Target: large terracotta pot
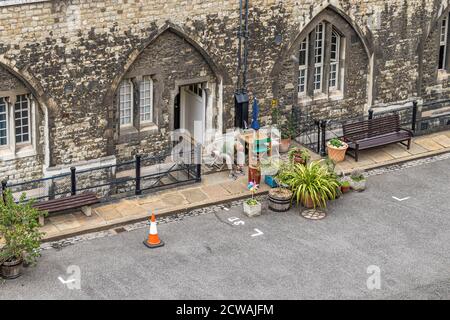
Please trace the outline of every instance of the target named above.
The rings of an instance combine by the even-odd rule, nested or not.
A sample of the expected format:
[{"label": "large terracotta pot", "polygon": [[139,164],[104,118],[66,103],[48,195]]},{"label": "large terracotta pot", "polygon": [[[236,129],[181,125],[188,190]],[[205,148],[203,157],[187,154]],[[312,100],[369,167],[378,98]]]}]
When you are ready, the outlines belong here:
[{"label": "large terracotta pot", "polygon": [[307,198],[302,201],[303,206],[309,209],[313,209],[314,208],[314,204],[312,199],[309,195]]},{"label": "large terracotta pot", "polygon": [[261,181],[261,172],[259,168],[257,167],[249,166],[248,178],[248,182],[253,182],[259,185],[260,185]]},{"label": "large terracotta pot", "polygon": [[290,146],[291,142],[291,140],[290,138],[288,139],[281,139],[280,143],[279,150],[281,153],[285,153],[289,151]]},{"label": "large terracotta pot", "polygon": [[345,159],[346,152],[348,148],[348,144],[347,144],[343,142],[343,146],[339,148],[335,147],[328,143],[327,147],[328,151],[328,155],[330,159],[334,161],[336,163],[343,162]]}]

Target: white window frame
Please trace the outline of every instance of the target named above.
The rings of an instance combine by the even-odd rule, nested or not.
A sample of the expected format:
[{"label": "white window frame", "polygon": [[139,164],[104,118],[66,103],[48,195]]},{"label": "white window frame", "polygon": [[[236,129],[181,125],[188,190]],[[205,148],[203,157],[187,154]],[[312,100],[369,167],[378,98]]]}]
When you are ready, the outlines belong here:
[{"label": "white window frame", "polygon": [[[38,132],[37,131],[37,118],[36,103],[32,95],[28,93],[19,93],[12,96],[6,96],[2,97],[6,107],[7,125],[7,144],[0,145],[0,159],[3,161],[7,161],[36,155],[36,148]],[[22,117],[20,114],[20,125],[16,127],[16,110],[20,105],[21,113],[25,110],[23,108],[25,101],[27,104],[27,112],[26,116],[28,120],[28,140],[19,142],[16,137],[27,135],[23,131],[24,126]],[[20,133],[16,134],[16,128],[21,128]]]},{"label": "white window frame", "polygon": [[5,130],[6,134],[4,138],[6,139],[6,143],[4,144],[0,144],[0,148],[4,148],[9,146],[10,138],[9,139],[10,129],[9,110],[9,105],[6,97],[0,97],[0,100],[3,100],[0,103],[4,105],[5,111],[3,112],[5,116],[5,126],[6,126],[4,130]]},{"label": "white window frame", "polygon": [[[132,81],[128,79],[126,79],[121,82],[119,88],[118,96],[119,100],[119,104],[118,102],[119,110],[119,119],[120,127],[128,127],[133,126],[133,120],[134,98],[134,94],[133,90],[134,90]],[[129,109],[125,107],[125,102],[129,103],[129,108],[130,112],[129,118],[129,122],[123,122],[123,118],[124,119],[129,117],[124,115],[125,111]],[[123,88],[125,85],[129,86],[129,100],[125,101],[124,99],[127,94],[122,92]]]},{"label": "white window frame", "polygon": [[440,34],[440,48],[439,55],[443,47],[443,52],[442,61],[437,61],[439,62],[438,69],[441,70],[446,70],[446,59],[448,47],[448,43],[447,38],[448,40],[449,21],[449,17],[447,15],[442,21],[441,25]]},{"label": "white window frame", "polygon": [[[309,38],[307,35],[306,38],[300,43],[299,58],[300,58],[301,52],[305,52],[305,63],[304,65],[300,65],[300,59],[299,61],[299,67],[298,86],[298,94],[302,96],[307,94],[308,75],[309,53],[308,47],[309,45]],[[304,82],[303,85],[301,84],[301,81],[302,77]],[[303,86],[303,90],[301,90],[301,85],[302,87]]]},{"label": "white window frame", "polygon": [[[320,22],[315,28],[314,51],[314,82],[313,80],[314,93],[322,92],[323,86],[323,75],[324,53],[324,42],[325,26],[323,22]],[[318,54],[319,48],[320,50],[320,54]],[[319,37],[320,34],[320,39]],[[320,57],[320,62],[319,60]]]},{"label": "white window frame", "polygon": [[[14,123],[14,129],[15,141],[18,146],[31,144],[32,140],[31,136],[32,132],[31,121],[32,121],[31,114],[31,102],[27,95],[18,95],[14,104],[13,109],[13,116],[12,116]],[[23,110],[23,103],[26,102],[26,114],[27,112],[26,118],[22,117]],[[16,119],[16,114],[17,110],[15,109],[20,105],[20,117]],[[22,137],[28,134],[28,138],[25,142]],[[21,123],[18,127],[15,121],[20,120]],[[27,119],[27,125],[22,124],[24,119]],[[22,130],[27,126],[27,131],[25,134]],[[21,133],[17,134],[17,130],[19,128],[21,129]],[[18,142],[18,137],[21,137],[22,141]]]},{"label": "white window frame", "polygon": [[[140,123],[149,123],[153,122],[153,79],[149,76],[144,76],[140,82],[139,95],[139,99]],[[148,89],[144,88],[147,82],[149,85]],[[146,104],[146,99],[148,99],[150,103]],[[144,96],[147,92],[149,96]],[[147,107],[149,111],[145,110]]]},{"label": "white window frame", "polygon": [[[330,44],[330,63],[329,86],[329,91],[335,91],[339,90],[340,86],[339,84],[340,80],[340,68],[341,46],[341,37],[339,33],[335,30],[333,28],[331,38],[332,40]],[[333,53],[333,36],[336,40],[335,59],[332,59],[331,57]],[[334,85],[332,85],[332,81],[334,81]],[[332,77],[332,74],[334,74],[334,77]]]}]

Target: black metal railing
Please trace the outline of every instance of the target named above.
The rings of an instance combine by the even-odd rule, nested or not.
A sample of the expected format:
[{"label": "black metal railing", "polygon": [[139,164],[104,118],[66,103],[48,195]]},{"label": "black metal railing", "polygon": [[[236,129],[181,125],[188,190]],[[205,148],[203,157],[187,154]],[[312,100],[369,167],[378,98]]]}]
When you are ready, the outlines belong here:
[{"label": "black metal railing", "polygon": [[96,192],[98,196],[104,199],[122,195],[140,195],[145,191],[182,184],[201,181],[201,145],[195,145],[192,149],[174,157],[173,152],[167,152],[154,156],[148,156],[136,155],[133,160],[120,163],[79,170],[75,167],[71,167],[69,172],[50,177],[15,183],[10,183],[6,179],[1,182],[2,194],[7,188],[11,189],[17,199],[19,194],[26,193],[26,199],[34,199],[38,201],[44,201],[74,195],[88,191]]}]

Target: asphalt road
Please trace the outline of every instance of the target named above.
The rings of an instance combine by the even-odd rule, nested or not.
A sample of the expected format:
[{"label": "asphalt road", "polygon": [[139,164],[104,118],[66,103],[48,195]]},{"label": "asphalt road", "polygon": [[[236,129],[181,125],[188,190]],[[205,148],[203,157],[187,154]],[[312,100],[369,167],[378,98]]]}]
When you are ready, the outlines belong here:
[{"label": "asphalt road", "polygon": [[[79,243],[60,250],[45,250],[37,267],[27,269],[20,279],[0,283],[0,299],[254,299],[450,299],[450,160],[444,160],[370,178],[367,192],[353,193],[332,203],[328,209],[329,215],[324,221],[314,222],[301,218],[298,209],[279,214],[265,210],[263,216],[251,219],[244,216],[239,207],[159,225],[158,231],[167,246],[150,251],[142,243],[146,230],[142,229],[113,236]],[[68,279],[67,268],[72,265],[79,266],[81,274],[81,290],[70,289],[57,278]],[[368,270],[380,270],[380,289],[370,290],[367,285]]]}]

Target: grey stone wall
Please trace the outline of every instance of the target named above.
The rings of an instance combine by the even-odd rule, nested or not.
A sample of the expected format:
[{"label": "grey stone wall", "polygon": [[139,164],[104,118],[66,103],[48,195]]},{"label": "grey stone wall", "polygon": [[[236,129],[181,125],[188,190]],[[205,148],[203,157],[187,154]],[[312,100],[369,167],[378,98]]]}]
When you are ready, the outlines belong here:
[{"label": "grey stone wall", "polygon": [[[33,91],[39,102],[49,109],[50,166],[65,165],[116,154],[120,158],[127,159],[137,152],[156,153],[167,145],[167,131],[170,127],[171,92],[177,79],[202,76],[222,78],[223,84],[223,128],[232,127],[233,121],[237,42],[236,35],[238,24],[238,1],[188,1],[166,0],[137,1],[93,0],[50,0],[40,2],[0,7],[0,63],[17,72]],[[260,99],[262,123],[270,122],[270,107],[272,98],[277,98],[285,117],[290,117],[290,111],[296,109],[311,117],[356,118],[363,116],[369,106],[418,99],[430,100],[447,98],[446,83],[441,85],[436,76],[436,33],[428,33],[437,22],[437,13],[447,1],[441,0],[304,0],[250,0],[249,91]],[[296,91],[296,66],[291,54],[297,55],[296,43],[302,31],[325,9],[330,11],[329,17],[349,29],[354,34],[350,37],[346,61],[345,91],[343,99],[319,101],[308,104],[299,103]],[[159,126],[157,131],[135,133],[124,137],[117,128],[117,105],[114,97],[118,84],[129,73],[142,67],[156,69],[158,95],[155,99]],[[178,30],[178,34],[162,32],[168,25]],[[373,54],[373,71],[369,66]]]}]

